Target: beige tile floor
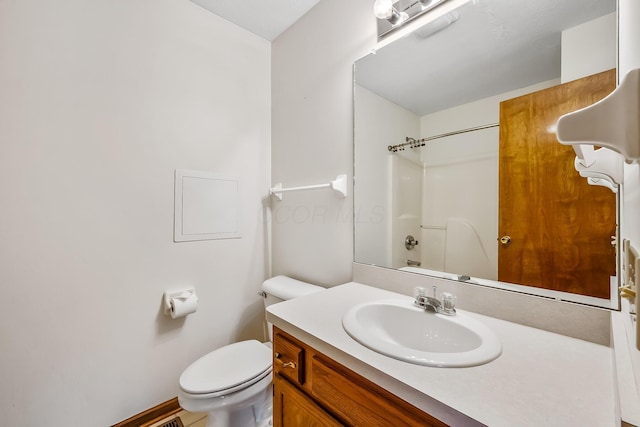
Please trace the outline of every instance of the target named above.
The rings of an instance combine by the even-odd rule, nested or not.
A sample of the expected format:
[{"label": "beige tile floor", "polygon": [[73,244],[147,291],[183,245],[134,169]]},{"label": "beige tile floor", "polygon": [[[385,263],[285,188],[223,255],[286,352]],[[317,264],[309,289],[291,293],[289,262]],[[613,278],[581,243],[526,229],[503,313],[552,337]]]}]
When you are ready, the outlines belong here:
[{"label": "beige tile floor", "polygon": [[179,416],[184,426],[185,427],[205,427],[206,423],[206,413],[191,413],[183,410],[175,414],[148,427],[156,427],[160,426],[169,421]]}]

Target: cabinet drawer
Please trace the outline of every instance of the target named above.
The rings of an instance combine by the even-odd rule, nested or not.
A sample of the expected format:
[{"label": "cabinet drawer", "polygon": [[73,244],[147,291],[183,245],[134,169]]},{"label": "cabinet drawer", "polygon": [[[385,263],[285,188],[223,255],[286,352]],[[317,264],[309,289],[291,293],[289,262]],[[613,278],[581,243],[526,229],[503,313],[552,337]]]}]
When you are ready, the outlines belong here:
[{"label": "cabinet drawer", "polygon": [[298,384],[303,385],[305,381],[305,351],[302,346],[285,337],[280,331],[274,328],[274,341],[273,345],[274,351],[274,373],[281,375]]}]

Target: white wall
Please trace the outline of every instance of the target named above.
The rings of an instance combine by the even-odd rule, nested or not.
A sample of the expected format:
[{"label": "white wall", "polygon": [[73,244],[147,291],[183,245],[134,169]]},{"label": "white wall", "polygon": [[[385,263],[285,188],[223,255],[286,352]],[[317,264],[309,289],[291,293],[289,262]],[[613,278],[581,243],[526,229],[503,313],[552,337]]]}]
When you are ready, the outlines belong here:
[{"label": "white wall", "polygon": [[[619,25],[619,70],[618,77],[621,81],[629,71],[640,67],[640,28],[637,23],[640,19],[640,3],[629,0],[620,0],[619,6],[621,14]],[[623,208],[623,237],[630,239],[636,248],[640,247],[640,220],[638,220],[638,212],[640,212],[640,167],[637,163],[633,165],[625,165]]]},{"label": "white wall", "polygon": [[[640,3],[634,0],[619,0],[619,40],[618,44],[619,58],[618,77],[620,81],[631,69],[640,68],[640,27],[638,23],[640,19]],[[622,239],[629,239],[636,248],[640,248],[640,220],[638,214],[640,210],[640,164],[624,164],[624,179],[622,197]],[[629,331],[631,352],[635,371],[635,377],[636,389],[640,383],[640,350],[638,350],[638,344],[640,333],[636,332],[636,337],[633,336],[633,331]],[[640,322],[633,322],[637,328]]]},{"label": "white wall", "polygon": [[[0,265],[3,312],[0,327],[0,413],[6,426],[109,426],[177,395],[177,377],[190,362],[216,347],[242,338],[261,337],[262,302],[255,295],[267,273],[265,231],[261,202],[269,187],[270,125],[270,47],[267,42],[214,16],[189,1],[158,0],[122,1],[0,1]],[[177,168],[202,170],[241,176],[243,239],[173,244],[173,172]],[[171,321],[161,313],[161,298],[165,288],[195,285],[200,297],[198,312],[182,320]]]},{"label": "white wall", "polygon": [[[353,157],[352,66],[354,61],[369,52],[376,44],[376,32],[371,0],[322,0],[293,26],[272,43],[272,128],[272,181],[294,186],[327,182],[340,174],[346,173],[351,181],[353,170]],[[282,202],[274,202],[272,226],[273,240],[273,274],[284,274],[319,284],[336,285],[350,280],[353,255],[352,185],[347,199],[337,199],[328,191],[321,191],[286,194]]]},{"label": "white wall", "polygon": [[562,32],[561,45],[561,81],[564,83],[615,68],[617,60],[616,40],[617,32],[617,13],[615,12],[566,30]]}]

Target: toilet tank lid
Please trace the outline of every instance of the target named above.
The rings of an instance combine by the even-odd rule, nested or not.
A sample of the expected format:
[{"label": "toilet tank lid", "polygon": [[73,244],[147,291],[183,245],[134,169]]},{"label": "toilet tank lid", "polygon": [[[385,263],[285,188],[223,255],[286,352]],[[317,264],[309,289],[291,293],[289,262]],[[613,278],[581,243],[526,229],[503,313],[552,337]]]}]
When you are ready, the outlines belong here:
[{"label": "toilet tank lid", "polygon": [[321,291],[325,289],[323,287],[304,282],[281,275],[265,280],[262,285],[262,290],[266,293],[284,300],[289,300],[301,296]]}]

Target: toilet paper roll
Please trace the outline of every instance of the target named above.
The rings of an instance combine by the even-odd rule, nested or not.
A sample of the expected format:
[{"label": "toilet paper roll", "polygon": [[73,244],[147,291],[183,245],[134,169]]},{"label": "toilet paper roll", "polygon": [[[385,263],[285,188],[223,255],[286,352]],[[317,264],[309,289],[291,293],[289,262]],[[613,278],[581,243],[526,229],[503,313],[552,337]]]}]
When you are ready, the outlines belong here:
[{"label": "toilet paper roll", "polygon": [[196,312],[197,308],[198,298],[194,292],[185,291],[181,294],[170,299],[170,314],[172,319],[183,317],[189,314]]}]

